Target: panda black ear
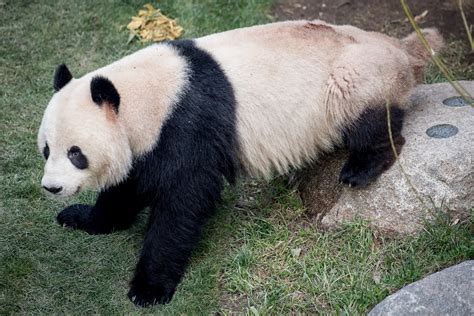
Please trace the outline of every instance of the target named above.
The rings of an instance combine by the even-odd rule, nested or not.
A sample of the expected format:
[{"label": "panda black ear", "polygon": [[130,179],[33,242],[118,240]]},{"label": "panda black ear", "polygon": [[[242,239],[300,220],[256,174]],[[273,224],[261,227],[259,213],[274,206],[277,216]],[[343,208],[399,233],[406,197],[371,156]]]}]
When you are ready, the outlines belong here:
[{"label": "panda black ear", "polygon": [[101,106],[105,103],[113,108],[116,114],[119,108],[120,100],[120,96],[115,87],[110,80],[101,76],[97,76],[92,79],[90,87],[91,89],[91,93],[92,99],[97,105]]},{"label": "panda black ear", "polygon": [[60,64],[56,69],[54,75],[53,86],[56,93],[71,81],[73,77],[71,73],[65,64]]}]

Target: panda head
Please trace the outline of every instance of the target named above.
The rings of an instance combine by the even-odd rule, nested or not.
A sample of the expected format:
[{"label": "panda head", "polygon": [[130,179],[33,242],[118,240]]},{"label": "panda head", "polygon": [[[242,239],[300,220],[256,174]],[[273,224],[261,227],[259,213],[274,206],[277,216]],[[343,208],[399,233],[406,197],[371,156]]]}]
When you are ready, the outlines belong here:
[{"label": "panda head", "polygon": [[74,79],[67,67],[63,64],[56,69],[53,85],[55,92],[45,111],[38,135],[38,146],[45,159],[44,173],[41,184],[44,189],[57,196],[65,197],[70,196],[86,188],[103,189],[118,183],[126,177],[131,167],[132,155],[127,135],[120,119],[120,96],[113,83],[105,77],[97,74],[90,74],[78,79]]}]

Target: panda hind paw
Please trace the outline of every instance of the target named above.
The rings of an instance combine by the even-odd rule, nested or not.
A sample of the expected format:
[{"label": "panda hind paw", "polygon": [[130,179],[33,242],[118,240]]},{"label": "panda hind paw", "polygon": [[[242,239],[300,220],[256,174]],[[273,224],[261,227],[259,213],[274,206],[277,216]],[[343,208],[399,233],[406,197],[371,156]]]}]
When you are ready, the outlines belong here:
[{"label": "panda hind paw", "polygon": [[171,300],[175,291],[175,288],[167,288],[163,286],[157,285],[151,285],[146,282],[138,282],[135,280],[131,285],[128,295],[129,299],[137,306],[142,307],[146,307],[151,306],[157,304],[168,304]]}]

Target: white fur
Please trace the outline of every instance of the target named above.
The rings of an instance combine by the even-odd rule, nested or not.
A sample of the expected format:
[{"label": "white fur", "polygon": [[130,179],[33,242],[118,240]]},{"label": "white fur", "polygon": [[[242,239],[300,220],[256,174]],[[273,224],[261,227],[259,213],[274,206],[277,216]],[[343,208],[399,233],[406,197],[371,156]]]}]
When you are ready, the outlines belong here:
[{"label": "white fur", "polygon": [[198,46],[211,54],[221,65],[234,87],[237,99],[238,132],[243,165],[251,175],[269,177],[275,172],[284,173],[291,167],[297,167],[318,157],[320,153],[330,150],[341,141],[341,127],[349,125],[368,106],[385,106],[385,102],[404,103],[409,91],[415,83],[407,53],[397,40],[379,33],[367,32],[351,26],[334,26],[321,21],[289,21],[245,28],[216,34],[197,39]]},{"label": "white fur", "polygon": [[[45,112],[38,136],[38,146],[41,152],[47,142],[50,149],[50,156],[45,165],[42,185],[50,187],[64,187],[58,196],[69,196],[85,188],[102,189],[117,184],[125,179],[132,166],[132,159],[149,151],[158,139],[161,127],[168,114],[172,105],[176,103],[187,80],[187,70],[185,61],[168,45],[153,45],[124,58],[119,61],[70,82],[53,96]],[[120,95],[119,116],[107,105],[100,107],[92,101],[90,90],[91,79],[97,75],[101,75],[112,81]],[[75,168],[67,157],[67,151],[73,146],[79,146],[89,162],[89,167],[82,170]]]},{"label": "white fur", "polygon": [[[86,88],[78,82],[73,81],[53,96],[43,118],[39,133],[38,145],[41,152],[47,142],[50,150],[50,154],[45,166],[42,185],[49,187],[60,187],[64,189],[57,195],[62,196],[69,196],[86,187],[103,188],[120,182],[126,175],[131,166],[132,156],[126,133],[121,127],[107,120],[106,115],[96,104],[90,104],[89,97],[81,91]],[[88,168],[83,170],[77,169],[67,158],[68,151],[73,145],[81,148],[83,154],[87,157],[89,164]]]}]

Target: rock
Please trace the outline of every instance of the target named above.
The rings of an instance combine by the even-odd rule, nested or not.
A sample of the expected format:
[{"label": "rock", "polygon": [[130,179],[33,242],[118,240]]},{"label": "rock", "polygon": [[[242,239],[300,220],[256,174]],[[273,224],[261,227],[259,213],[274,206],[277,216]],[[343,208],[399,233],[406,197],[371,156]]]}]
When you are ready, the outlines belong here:
[{"label": "rock", "polygon": [[389,296],[377,305],[369,312],[368,316],[385,315],[474,315],[474,261],[470,260],[445,269],[439,272],[433,274],[421,280],[406,286],[397,292]]},{"label": "rock", "polygon": [[[348,188],[336,183],[346,155],[344,152],[338,152],[321,160],[314,168],[309,168],[297,177],[302,198],[308,208],[324,228],[334,228],[342,222],[358,216],[370,221],[375,229],[401,234],[411,234],[422,228],[425,220],[431,218],[436,210],[450,211],[455,218],[462,219],[467,218],[474,204],[474,174],[472,160],[474,156],[474,109],[465,103],[451,99],[445,102],[451,105],[442,104],[445,99],[458,95],[449,83],[421,85],[415,89],[411,97],[413,107],[408,111],[402,133],[406,141],[399,158],[409,180],[402,172],[397,162],[374,183],[364,188]],[[474,81],[459,82],[474,96]]]}]

